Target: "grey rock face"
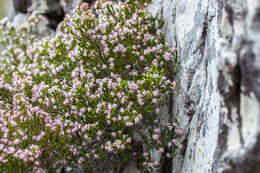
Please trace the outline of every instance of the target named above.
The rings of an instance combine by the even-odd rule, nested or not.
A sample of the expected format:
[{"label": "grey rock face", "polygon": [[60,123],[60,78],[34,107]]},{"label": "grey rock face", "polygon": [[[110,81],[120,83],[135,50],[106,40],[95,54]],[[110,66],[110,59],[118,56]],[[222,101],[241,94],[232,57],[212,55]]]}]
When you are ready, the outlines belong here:
[{"label": "grey rock face", "polygon": [[23,13],[33,13],[33,11],[37,11],[38,12],[47,18],[48,18],[48,27],[52,29],[56,29],[57,25],[62,21],[65,15],[64,12],[64,10],[60,3],[60,0],[13,0],[13,3],[16,14]]},{"label": "grey rock face", "polygon": [[[153,0],[149,8],[152,14],[158,14],[166,21],[163,29],[168,43],[179,50],[180,64],[177,80],[178,86],[175,95],[162,115],[164,119],[177,119],[180,127],[187,129],[186,150],[177,154],[173,160],[167,160],[160,171],[162,173],[255,173],[260,172],[260,0]],[[20,10],[19,5],[23,1],[19,0],[14,4],[17,12],[31,11],[36,10],[45,15],[53,29],[62,20],[64,13],[71,14],[73,9],[78,6],[84,0],[32,0],[30,7],[26,6]],[[140,172],[135,167],[134,160],[123,172],[130,173]]]},{"label": "grey rock face", "polygon": [[187,141],[186,151],[178,155],[173,161],[173,165],[172,172],[177,173],[198,173],[211,172],[212,166],[214,162],[214,155],[217,145],[218,129],[218,125],[220,110],[220,97],[218,91],[218,86],[216,48],[216,43],[220,36],[219,25],[218,2],[213,3],[206,0],[195,0],[191,1],[185,0],[178,0],[174,1],[166,0],[155,0],[151,6],[150,9],[153,14],[158,13],[165,19],[165,25],[163,29],[168,42],[173,46],[178,47],[181,62],[178,77],[178,90],[174,98],[173,110],[173,114],[168,116],[176,116],[181,127],[188,129],[189,133]]},{"label": "grey rock face", "polygon": [[64,16],[65,16],[64,11],[61,5],[60,4],[59,0],[32,0],[32,4],[28,10],[31,12],[36,10],[37,11],[48,18],[49,22],[49,27],[53,29],[56,29],[57,25],[63,20]]},{"label": "grey rock face", "polygon": [[32,2],[31,0],[13,0],[13,2],[14,8],[17,13],[26,13],[28,12],[28,8],[31,6]]},{"label": "grey rock face", "polygon": [[82,0],[60,0],[60,3],[63,8],[65,13],[68,14],[72,14],[73,10],[77,7],[82,3]]},{"label": "grey rock face", "polygon": [[73,10],[78,7],[79,7],[82,2],[87,2],[90,6],[96,1],[94,0],[60,0],[60,3],[64,10],[66,14],[72,14]]},{"label": "grey rock face", "polygon": [[[218,145],[220,149],[216,158],[215,172],[236,173],[257,173],[260,169],[260,137],[259,139],[260,131],[259,125],[260,111],[260,46],[259,42],[260,38],[260,15],[260,2],[247,0],[247,3],[242,1],[227,2],[223,2],[225,9],[223,12],[228,18],[227,23],[232,28],[232,32],[222,33],[225,38],[220,46],[219,57],[223,62],[218,64],[220,73],[219,78],[219,86],[222,99],[221,109],[223,113],[221,114],[220,129],[224,127],[227,129],[224,135],[218,138]],[[229,69],[224,71],[223,69]]]},{"label": "grey rock face", "polygon": [[165,20],[166,24],[164,30],[168,42],[179,49],[180,59],[181,63],[178,80],[179,85],[179,89],[176,95],[176,100],[173,106],[175,114],[168,116],[176,116],[182,126],[189,129],[189,136],[187,140],[186,152],[173,160],[173,168],[172,172],[195,173],[205,172],[234,173],[250,173],[259,172],[260,154],[259,120],[260,116],[260,101],[259,97],[260,93],[260,46],[259,42],[260,38],[260,2],[251,0],[246,1],[236,0],[215,1],[199,0],[190,1],[182,0],[154,0],[150,9],[153,14],[159,13]]}]

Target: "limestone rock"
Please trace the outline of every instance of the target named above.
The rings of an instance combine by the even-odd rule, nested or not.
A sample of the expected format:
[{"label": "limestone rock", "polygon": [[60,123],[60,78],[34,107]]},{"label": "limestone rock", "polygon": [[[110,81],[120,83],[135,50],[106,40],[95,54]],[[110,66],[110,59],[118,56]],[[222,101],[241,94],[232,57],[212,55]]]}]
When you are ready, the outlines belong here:
[{"label": "limestone rock", "polygon": [[[225,8],[224,13],[229,18],[228,23],[232,29],[232,33],[223,33],[226,39],[226,44],[220,46],[219,54],[219,58],[225,62],[225,69],[230,69],[225,71],[221,70],[220,72],[219,81],[222,82],[219,87],[222,99],[221,109],[226,114],[221,114],[220,129],[226,128],[226,132],[218,140],[218,156],[215,163],[219,163],[214,168],[214,172],[237,173],[255,173],[259,172],[260,166],[260,128],[259,128],[260,112],[260,46],[259,42],[260,38],[260,15],[260,2],[247,0],[247,3],[242,1],[226,2],[222,2]],[[234,56],[223,56],[223,54],[231,54]],[[230,63],[230,58],[233,63]]]},{"label": "limestone rock", "polygon": [[32,2],[32,0],[13,0],[13,2],[14,8],[17,13],[26,13],[28,12],[28,8],[31,6]]},{"label": "limestone rock", "polygon": [[154,0],[149,10],[154,14],[158,13],[165,21],[165,25],[163,29],[168,42],[179,49],[180,60],[181,64],[178,76],[178,88],[173,105],[173,113],[167,116],[175,116],[179,121],[181,126],[189,129],[189,134],[185,153],[181,154],[174,159],[172,172],[181,173],[209,173],[217,172],[221,173],[232,172],[236,173],[259,172],[260,152],[259,139],[260,98],[259,100],[260,90],[259,78],[260,64],[260,48],[259,46],[260,34],[259,2],[251,0],[246,1],[236,0],[221,0],[217,1],[199,0],[190,1],[184,0]]},{"label": "limestone rock", "polygon": [[92,4],[96,1],[94,0],[60,0],[60,3],[63,8],[65,13],[68,14],[72,14],[74,9],[78,8],[82,2],[87,2],[91,7],[91,3]]},{"label": "limestone rock", "polygon": [[72,14],[73,10],[78,7],[79,7],[79,6],[82,2],[82,0],[61,0],[60,3],[63,8],[65,13],[68,14]]},{"label": "limestone rock", "polygon": [[59,0],[32,0],[32,4],[28,10],[29,10],[29,12],[37,11],[41,14],[47,17],[49,21],[49,27],[53,29],[55,29],[59,23],[63,20],[64,16],[65,16],[64,11],[62,7],[59,2]]}]

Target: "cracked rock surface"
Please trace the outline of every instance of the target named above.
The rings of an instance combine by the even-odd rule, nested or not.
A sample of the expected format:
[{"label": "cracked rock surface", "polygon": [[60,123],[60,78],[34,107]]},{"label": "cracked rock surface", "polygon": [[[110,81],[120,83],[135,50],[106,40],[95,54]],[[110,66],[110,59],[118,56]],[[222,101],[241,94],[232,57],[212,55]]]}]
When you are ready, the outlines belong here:
[{"label": "cracked rock surface", "polygon": [[173,46],[178,47],[180,58],[180,69],[178,75],[178,89],[173,106],[174,112],[172,116],[176,116],[180,125],[189,130],[186,151],[173,159],[173,166],[171,172],[176,173],[198,173],[211,172],[214,161],[214,155],[217,145],[218,129],[218,124],[220,112],[220,97],[218,89],[218,81],[217,56],[216,47],[217,41],[220,37],[219,20],[219,4],[217,1],[199,0],[187,1],[189,0],[155,0],[150,9],[153,14],[159,13],[165,20],[165,25],[163,30],[166,35],[167,41]]},{"label": "cracked rock surface", "polygon": [[[188,131],[185,151],[176,155],[173,160],[167,160],[159,173],[260,173],[260,0],[154,0],[148,8],[153,15],[159,14],[165,21],[163,29],[168,43],[174,47],[178,48],[180,64],[177,80],[178,84],[176,92],[173,98],[166,107],[162,116],[167,119],[177,118],[180,126]],[[13,0],[17,18],[23,20],[25,13],[36,10],[45,15],[48,22],[48,27],[53,31],[66,14],[71,14],[73,9],[79,5],[83,0]],[[124,171],[126,173],[136,173],[140,172],[132,161]]]},{"label": "cracked rock surface", "polygon": [[178,90],[174,104],[173,103],[174,114],[168,116],[176,116],[182,126],[189,129],[189,134],[185,153],[181,154],[173,160],[173,165],[172,172],[180,173],[255,173],[260,171],[260,130],[259,126],[260,108],[260,1],[249,0],[245,1],[239,0],[196,0],[192,1],[184,0],[154,0],[150,8],[151,12],[155,14],[159,13],[165,20],[164,32],[169,43],[178,48],[181,62],[178,78]]}]

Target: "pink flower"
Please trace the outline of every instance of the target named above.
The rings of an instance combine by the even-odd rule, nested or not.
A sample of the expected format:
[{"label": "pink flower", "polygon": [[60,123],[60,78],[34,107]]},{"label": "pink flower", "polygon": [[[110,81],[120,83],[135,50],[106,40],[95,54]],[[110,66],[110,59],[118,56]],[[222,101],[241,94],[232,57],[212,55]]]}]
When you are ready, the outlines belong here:
[{"label": "pink flower", "polygon": [[157,90],[156,88],[153,92],[154,97],[155,96],[158,96],[159,92],[158,88]]},{"label": "pink flower", "polygon": [[176,133],[181,136],[185,136],[186,135],[185,131],[180,129],[176,129],[175,132]]},{"label": "pink flower", "polygon": [[35,163],[36,166],[39,166],[40,164],[39,160],[38,162],[37,160]]},{"label": "pink flower", "polygon": [[16,145],[20,143],[20,140],[19,139],[15,139],[13,143]]},{"label": "pink flower", "polygon": [[180,150],[184,149],[183,148],[183,145],[181,143],[178,148]]},{"label": "pink flower", "polygon": [[127,138],[127,142],[130,143],[131,142],[131,138]]},{"label": "pink flower", "polygon": [[148,153],[144,152],[146,153],[143,153],[143,155],[146,159],[148,157]]},{"label": "pink flower", "polygon": [[175,145],[177,144],[177,140],[175,139],[174,138],[171,142]]},{"label": "pink flower", "polygon": [[154,135],[152,136],[153,140],[158,140],[159,139],[159,135]]},{"label": "pink flower", "polygon": [[94,158],[97,159],[100,157],[96,154],[94,154]]},{"label": "pink flower", "polygon": [[110,48],[106,47],[104,49],[104,54],[107,55],[109,51],[109,49]]},{"label": "pink flower", "polygon": [[151,168],[152,168],[154,164],[152,163],[154,162],[149,162],[147,166]]},{"label": "pink flower", "polygon": [[152,103],[156,104],[158,101],[157,99],[153,98],[152,101]]},{"label": "pink flower", "polygon": [[158,128],[154,129],[154,132],[158,134],[159,132],[160,134],[160,130],[161,129]]},{"label": "pink flower", "polygon": [[159,167],[160,165],[158,161],[155,161],[154,164],[155,167]]},{"label": "pink flower", "polygon": [[171,158],[171,157],[170,153],[168,153],[165,155],[169,158]]},{"label": "pink flower", "polygon": [[133,126],[134,123],[130,122],[126,122],[126,126],[129,127]]},{"label": "pink flower", "polygon": [[161,154],[165,151],[164,150],[163,148],[160,148],[159,151]]},{"label": "pink flower", "polygon": [[103,132],[100,130],[98,130],[97,135],[100,136],[101,136]]},{"label": "pink flower", "polygon": [[129,118],[130,117],[126,116],[124,118],[125,121],[129,120]]},{"label": "pink flower", "polygon": [[112,152],[113,151],[113,147],[112,149],[111,145],[105,147],[108,152]]}]

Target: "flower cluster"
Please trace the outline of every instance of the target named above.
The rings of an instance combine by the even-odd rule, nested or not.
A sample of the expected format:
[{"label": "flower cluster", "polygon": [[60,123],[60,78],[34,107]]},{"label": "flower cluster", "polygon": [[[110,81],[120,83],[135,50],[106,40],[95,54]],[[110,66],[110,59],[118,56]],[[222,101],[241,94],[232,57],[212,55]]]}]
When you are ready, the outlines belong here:
[{"label": "flower cluster", "polygon": [[[184,131],[177,128],[176,122],[163,122],[160,116],[160,110],[174,90],[176,84],[173,79],[177,65],[177,51],[171,48],[165,43],[163,33],[158,29],[163,22],[156,17],[151,16],[145,9],[147,0],[136,1],[130,0],[126,2],[115,4],[111,1],[96,1],[91,8],[85,3],[71,16],[67,16],[65,20],[60,24],[54,37],[46,37],[38,40],[33,34],[33,30],[23,26],[18,31],[13,27],[3,29],[9,22],[2,22],[1,35],[2,43],[0,63],[0,172],[54,171],[63,166],[69,171],[77,167],[87,171],[102,172],[103,166],[110,165],[112,170],[118,169],[125,166],[133,157],[139,161],[139,168],[148,171],[160,169],[160,162],[166,157],[172,158],[173,154],[183,148],[179,139],[186,135]],[[160,153],[161,157],[153,158],[152,151]],[[37,18],[37,14],[33,18]]]}]

